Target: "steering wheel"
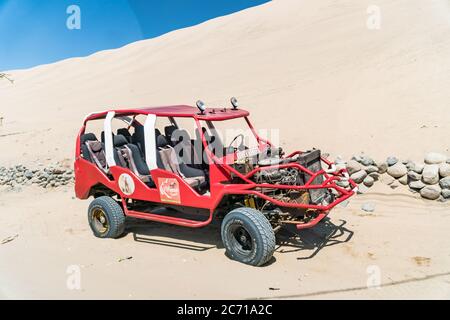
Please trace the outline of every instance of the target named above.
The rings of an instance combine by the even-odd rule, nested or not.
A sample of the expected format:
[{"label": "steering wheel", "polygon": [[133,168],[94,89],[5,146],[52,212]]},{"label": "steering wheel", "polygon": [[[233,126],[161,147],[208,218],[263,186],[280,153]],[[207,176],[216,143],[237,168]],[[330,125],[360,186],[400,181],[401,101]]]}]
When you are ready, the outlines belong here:
[{"label": "steering wheel", "polygon": [[[244,142],[245,138],[243,134],[239,134],[231,141],[228,147],[228,150],[231,150],[232,147],[234,151],[237,150],[245,150],[245,147]],[[240,137],[240,143],[238,147],[236,148],[232,146]]]}]

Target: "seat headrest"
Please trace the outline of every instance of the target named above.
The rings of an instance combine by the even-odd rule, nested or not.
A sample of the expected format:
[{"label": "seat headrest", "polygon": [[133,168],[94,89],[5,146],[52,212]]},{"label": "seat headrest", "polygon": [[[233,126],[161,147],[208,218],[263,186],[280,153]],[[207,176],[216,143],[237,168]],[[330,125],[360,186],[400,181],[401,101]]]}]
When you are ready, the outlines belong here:
[{"label": "seat headrest", "polygon": [[167,146],[169,144],[167,140],[163,135],[159,135],[156,139],[156,143],[158,148],[162,148]]},{"label": "seat headrest", "polygon": [[97,141],[97,139],[95,135],[96,134],[90,133],[85,133],[87,134],[83,134],[80,139],[81,144],[83,144],[87,141]]},{"label": "seat headrest", "polygon": [[113,137],[114,147],[120,147],[125,145],[129,143],[128,142],[124,135],[117,135]]},{"label": "seat headrest", "polygon": [[128,129],[126,128],[121,128],[117,130],[117,135],[122,135],[126,137],[131,137],[131,135]]},{"label": "seat headrest", "polygon": [[103,148],[103,146],[101,142],[99,141],[92,141],[94,142],[89,142],[89,145],[92,151],[95,152],[100,152]]},{"label": "seat headrest", "polygon": [[[103,130],[101,133],[101,142],[104,143],[105,143],[105,133]],[[111,134],[113,138],[113,140],[114,142],[114,138],[115,136],[112,132]]]},{"label": "seat headrest", "polygon": [[165,134],[168,137],[170,137],[172,134],[176,129],[177,128],[173,125],[169,125],[171,126],[167,126],[164,128]]}]

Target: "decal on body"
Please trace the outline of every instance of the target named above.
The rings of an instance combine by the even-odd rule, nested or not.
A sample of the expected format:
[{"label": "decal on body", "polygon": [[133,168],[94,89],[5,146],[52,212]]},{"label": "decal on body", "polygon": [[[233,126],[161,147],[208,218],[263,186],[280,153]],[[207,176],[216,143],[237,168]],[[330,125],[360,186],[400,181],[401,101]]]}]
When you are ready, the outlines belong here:
[{"label": "decal on body", "polygon": [[129,175],[125,173],[120,175],[118,182],[119,187],[123,194],[129,196],[133,194],[135,190],[135,184],[132,177]]},{"label": "decal on body", "polygon": [[177,179],[173,178],[158,178],[158,182],[161,200],[161,202],[176,203],[178,204],[181,203],[180,194],[179,183]]}]

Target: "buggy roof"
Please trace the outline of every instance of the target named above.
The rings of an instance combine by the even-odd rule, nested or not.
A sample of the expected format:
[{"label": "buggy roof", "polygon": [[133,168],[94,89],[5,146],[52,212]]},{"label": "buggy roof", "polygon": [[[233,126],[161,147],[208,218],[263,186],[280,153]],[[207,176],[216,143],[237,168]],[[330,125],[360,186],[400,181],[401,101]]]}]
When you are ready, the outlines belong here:
[{"label": "buggy roof", "polygon": [[110,110],[91,114],[87,116],[85,121],[100,119],[104,119],[109,112],[114,111],[116,116],[125,116],[144,115],[153,114],[162,117],[181,117],[194,118],[199,120],[214,121],[220,121],[244,117],[249,115],[248,111],[240,109],[235,110],[228,108],[207,108],[203,114],[196,107],[185,105],[177,105],[173,106],[151,107],[132,109],[124,109]]}]

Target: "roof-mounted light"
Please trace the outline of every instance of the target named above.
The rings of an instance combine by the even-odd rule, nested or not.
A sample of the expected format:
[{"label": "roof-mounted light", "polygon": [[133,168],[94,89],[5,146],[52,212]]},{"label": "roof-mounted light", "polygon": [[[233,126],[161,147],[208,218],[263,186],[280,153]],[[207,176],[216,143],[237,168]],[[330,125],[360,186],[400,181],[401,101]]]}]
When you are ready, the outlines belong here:
[{"label": "roof-mounted light", "polygon": [[197,108],[200,110],[201,114],[205,114],[204,113],[206,109],[204,102],[200,100],[199,99],[196,103]]},{"label": "roof-mounted light", "polygon": [[233,107],[233,110],[237,110],[239,105],[238,104],[238,100],[234,97],[232,97],[231,100],[230,100]]}]

